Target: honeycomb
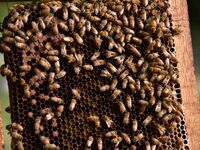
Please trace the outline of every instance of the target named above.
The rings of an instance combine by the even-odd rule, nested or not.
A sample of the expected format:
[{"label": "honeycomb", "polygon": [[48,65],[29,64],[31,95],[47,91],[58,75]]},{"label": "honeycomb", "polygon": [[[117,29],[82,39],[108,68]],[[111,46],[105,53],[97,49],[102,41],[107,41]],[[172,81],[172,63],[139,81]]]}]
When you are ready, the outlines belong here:
[{"label": "honeycomb", "polygon": [[181,149],[189,149],[184,117],[177,65],[177,60],[175,56],[175,45],[173,37],[180,33],[180,28],[173,27],[170,10],[170,3],[166,0],[129,0],[99,1],[95,0],[85,1],[72,0],[67,2],[57,1],[43,1],[34,5],[28,4],[18,4],[11,9],[3,24],[3,39],[0,46],[5,58],[5,63],[1,68],[2,75],[7,77],[9,87],[10,107],[6,111],[10,111],[12,123],[7,128],[12,138],[11,148],[15,150],[40,150],[44,149],[51,150],[112,149],[142,149],[150,150]]}]

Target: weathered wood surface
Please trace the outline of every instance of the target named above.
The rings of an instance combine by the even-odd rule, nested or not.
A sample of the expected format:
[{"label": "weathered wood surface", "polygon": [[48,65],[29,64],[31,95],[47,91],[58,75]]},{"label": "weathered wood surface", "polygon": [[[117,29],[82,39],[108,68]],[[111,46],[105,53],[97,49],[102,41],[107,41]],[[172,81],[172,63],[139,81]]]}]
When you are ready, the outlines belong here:
[{"label": "weathered wood surface", "polygon": [[200,107],[197,90],[197,85],[195,75],[193,56],[193,51],[192,46],[190,29],[189,22],[188,10],[187,1],[185,0],[170,0],[172,9],[173,24],[176,25],[180,25],[180,26],[183,30],[182,34],[176,37],[175,40],[177,56],[179,62],[178,66],[180,73],[179,72],[180,78],[181,92],[185,109],[184,112],[185,112],[186,126],[188,134],[189,140],[189,145],[191,150],[199,150],[200,148]]}]

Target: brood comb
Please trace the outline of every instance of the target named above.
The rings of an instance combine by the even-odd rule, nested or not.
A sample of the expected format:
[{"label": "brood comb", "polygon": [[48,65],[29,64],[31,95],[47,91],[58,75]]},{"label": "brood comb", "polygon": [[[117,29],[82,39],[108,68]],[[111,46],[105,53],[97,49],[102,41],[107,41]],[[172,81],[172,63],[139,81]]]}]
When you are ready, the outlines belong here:
[{"label": "brood comb", "polygon": [[185,125],[180,87],[178,79],[177,60],[175,56],[175,50],[173,36],[180,33],[179,29],[173,27],[169,9],[170,5],[168,1],[160,0],[130,0],[98,1],[94,0],[86,1],[74,1],[69,2],[53,1],[42,2],[35,5],[19,4],[11,9],[3,24],[3,39],[0,46],[5,58],[5,64],[1,68],[1,73],[6,76],[9,84],[10,108],[12,124],[7,126],[12,139],[11,148],[17,150],[30,149],[34,150],[47,149],[57,150],[80,149],[144,149],[148,150],[165,149],[189,149]]}]

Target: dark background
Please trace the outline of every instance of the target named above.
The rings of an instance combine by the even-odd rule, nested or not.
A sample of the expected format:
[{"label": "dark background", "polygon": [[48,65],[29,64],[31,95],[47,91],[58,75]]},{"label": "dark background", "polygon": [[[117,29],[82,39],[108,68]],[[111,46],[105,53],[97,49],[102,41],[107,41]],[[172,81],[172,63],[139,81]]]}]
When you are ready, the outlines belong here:
[{"label": "dark background", "polygon": [[200,1],[198,0],[188,0],[188,6],[190,19],[190,23],[192,39],[193,48],[194,56],[194,60],[196,73],[198,88],[199,93],[200,91]]}]

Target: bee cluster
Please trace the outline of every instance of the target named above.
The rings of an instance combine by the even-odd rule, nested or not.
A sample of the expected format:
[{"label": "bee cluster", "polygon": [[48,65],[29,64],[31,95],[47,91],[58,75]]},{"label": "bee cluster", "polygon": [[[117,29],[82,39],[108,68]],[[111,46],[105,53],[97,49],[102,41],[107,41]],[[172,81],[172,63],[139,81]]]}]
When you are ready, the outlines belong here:
[{"label": "bee cluster", "polygon": [[11,9],[9,15],[5,18],[3,26],[3,38],[0,47],[5,57],[5,64],[1,68],[1,74],[7,76],[9,87],[11,107],[7,109],[11,112],[12,124],[7,126],[12,139],[12,149],[45,149],[49,150],[68,149],[129,149],[133,150],[138,149],[154,150],[159,149],[189,149],[184,119],[182,101],[180,93],[180,86],[178,80],[177,60],[175,56],[174,41],[172,37],[180,33],[180,29],[173,27],[171,23],[170,5],[167,0],[119,0],[99,1],[95,0],[83,1],[73,0],[68,2],[54,1],[45,1],[33,6],[28,4],[19,4]]}]

